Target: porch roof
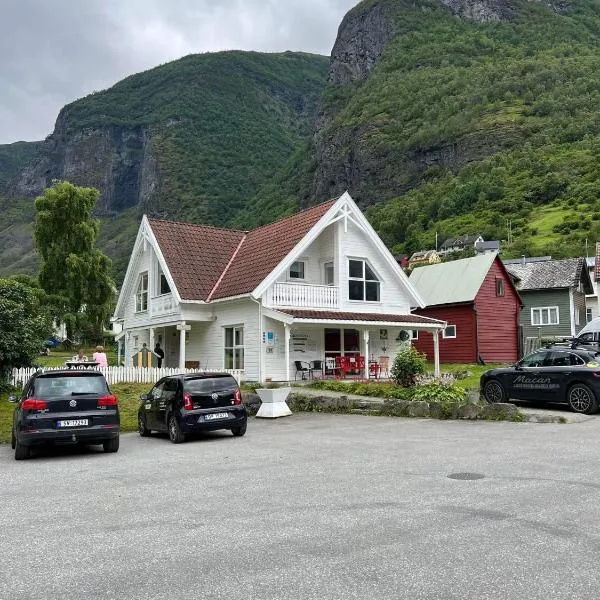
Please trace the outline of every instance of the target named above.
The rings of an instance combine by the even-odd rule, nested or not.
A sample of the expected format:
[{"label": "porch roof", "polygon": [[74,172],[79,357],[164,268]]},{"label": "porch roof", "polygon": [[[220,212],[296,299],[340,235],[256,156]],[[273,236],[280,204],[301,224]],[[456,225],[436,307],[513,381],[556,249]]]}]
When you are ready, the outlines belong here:
[{"label": "porch roof", "polygon": [[444,329],[447,324],[443,321],[414,314],[393,314],[371,313],[363,313],[311,310],[279,309],[271,312],[279,312],[293,317],[294,322],[317,323],[334,323],[339,322],[359,324],[372,324],[403,327],[411,329]]}]

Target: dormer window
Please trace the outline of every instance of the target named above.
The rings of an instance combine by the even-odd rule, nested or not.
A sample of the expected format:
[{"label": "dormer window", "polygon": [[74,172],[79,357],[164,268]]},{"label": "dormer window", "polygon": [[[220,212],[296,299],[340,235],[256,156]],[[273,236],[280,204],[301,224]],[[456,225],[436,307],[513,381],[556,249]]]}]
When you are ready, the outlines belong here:
[{"label": "dormer window", "polygon": [[148,272],[142,272],[140,276],[136,293],[136,312],[143,312],[148,310]]},{"label": "dormer window", "polygon": [[291,266],[289,272],[289,279],[299,279],[303,280],[305,277],[305,265],[304,261],[294,261]]},{"label": "dormer window", "polygon": [[369,264],[364,260],[349,259],[349,299],[354,300],[372,302],[378,302],[380,299],[380,282]]}]

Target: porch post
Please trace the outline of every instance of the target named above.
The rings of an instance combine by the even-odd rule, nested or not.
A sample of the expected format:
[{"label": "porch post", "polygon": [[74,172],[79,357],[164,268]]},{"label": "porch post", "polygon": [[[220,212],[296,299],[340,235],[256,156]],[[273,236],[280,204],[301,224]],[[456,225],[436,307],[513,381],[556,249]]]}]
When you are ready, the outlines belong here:
[{"label": "porch post", "polygon": [[440,365],[439,348],[439,330],[435,329],[433,333],[434,355],[434,376],[439,379],[441,375]]},{"label": "porch post", "polygon": [[284,333],[285,333],[284,337],[285,351],[285,362],[286,382],[290,382],[290,352],[289,348],[290,342],[290,326],[286,323],[284,326]]},{"label": "porch post", "polygon": [[185,321],[184,321],[176,326],[180,333],[180,337],[179,360],[179,368],[184,370],[185,366],[185,348],[186,332],[190,330],[191,326],[187,325]]},{"label": "porch post", "polygon": [[369,349],[370,333],[368,329],[365,329],[363,332],[365,361],[364,368],[364,376],[367,381],[369,378]]},{"label": "porch post", "polygon": [[123,341],[121,337],[117,342],[117,366],[121,366],[121,353],[122,351]]},{"label": "porch post", "polygon": [[149,328],[149,344],[148,348],[152,354],[149,354],[148,358],[150,359],[152,366],[155,366],[156,361],[156,357],[153,353],[154,348],[155,344],[155,329],[153,328]]}]

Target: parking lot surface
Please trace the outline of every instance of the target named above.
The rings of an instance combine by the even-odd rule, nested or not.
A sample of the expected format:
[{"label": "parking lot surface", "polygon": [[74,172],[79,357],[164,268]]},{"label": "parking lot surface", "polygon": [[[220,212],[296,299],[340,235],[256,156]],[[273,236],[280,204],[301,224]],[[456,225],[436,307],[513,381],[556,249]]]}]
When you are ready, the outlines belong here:
[{"label": "parking lot surface", "polygon": [[[160,437],[142,439],[134,434],[122,435],[120,453],[111,455],[95,450],[66,449],[44,453],[29,461],[15,462],[9,446],[0,446],[0,600],[63,599],[373,599],[589,599],[598,597],[600,546],[600,418],[567,425],[419,420],[340,415],[301,414],[278,420],[251,420],[244,439],[220,431],[177,446]],[[465,473],[484,476],[478,479],[451,479],[447,475]]]}]

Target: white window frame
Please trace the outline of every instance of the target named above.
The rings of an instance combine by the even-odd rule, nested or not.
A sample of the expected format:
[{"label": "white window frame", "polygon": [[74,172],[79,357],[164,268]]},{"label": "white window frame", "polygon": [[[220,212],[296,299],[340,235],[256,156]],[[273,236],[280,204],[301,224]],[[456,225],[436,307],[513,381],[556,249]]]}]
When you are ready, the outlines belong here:
[{"label": "white window frame", "polygon": [[[224,344],[223,357],[223,361],[224,369],[244,370],[245,366],[245,359],[246,355],[245,348],[245,342],[244,325],[231,325],[223,328],[223,340]],[[236,350],[242,349],[243,358],[241,366],[237,364],[236,357]],[[228,367],[226,354],[227,350],[232,350],[232,367]],[[227,346],[227,330],[232,330],[232,346]],[[242,331],[242,344],[236,344],[236,332]]]},{"label": "white window frame", "polygon": [[419,330],[410,330],[411,332],[411,340],[418,340],[419,338]]},{"label": "white window frame", "polygon": [[[348,265],[348,284],[347,288],[348,300],[350,302],[356,302],[381,303],[381,279],[376,271],[367,259],[355,257],[348,257],[347,267]],[[350,281],[359,281],[363,283],[363,299],[356,299],[350,298]],[[378,300],[366,300],[366,286],[367,282],[376,282],[378,285]],[[363,263],[362,274],[362,278],[354,277],[350,277],[350,263],[351,261]],[[366,264],[369,268],[378,279],[366,279]]]},{"label": "white window frame", "polygon": [[496,277],[495,281],[496,291],[496,297],[504,297],[505,295],[505,283],[504,279],[500,277]]},{"label": "white window frame", "polygon": [[[540,327],[555,326],[560,324],[559,306],[548,306],[544,307],[531,307],[531,325],[536,327]],[[551,311],[556,311],[556,322],[552,322],[550,318]],[[548,316],[548,322],[543,324],[543,312],[547,310]],[[536,324],[534,316],[537,312],[539,315],[539,322]]]},{"label": "white window frame", "polygon": [[[445,339],[456,339],[457,337],[457,328],[455,324],[448,324],[446,328],[442,331],[442,338]],[[454,329],[454,335],[451,335],[447,334],[447,331],[452,328]]]},{"label": "white window frame", "polygon": [[593,308],[591,307],[586,307],[586,323],[589,323],[593,318]]},{"label": "white window frame", "polygon": [[[306,279],[307,263],[309,262],[305,259],[301,258],[292,262],[288,270],[288,281],[305,281]],[[295,277],[291,275],[292,267],[296,264],[302,264],[302,277]]]},{"label": "white window frame", "polygon": [[[322,277],[323,285],[330,286],[335,286],[335,264],[333,259],[323,261],[322,266]],[[332,274],[333,276],[330,284],[327,280],[327,266],[331,264]]]},{"label": "white window frame", "polygon": [[[135,299],[135,312],[138,313],[147,312],[149,299],[148,294],[149,282],[148,271],[140,273],[136,290]],[[143,285],[145,279],[145,289]]]}]

